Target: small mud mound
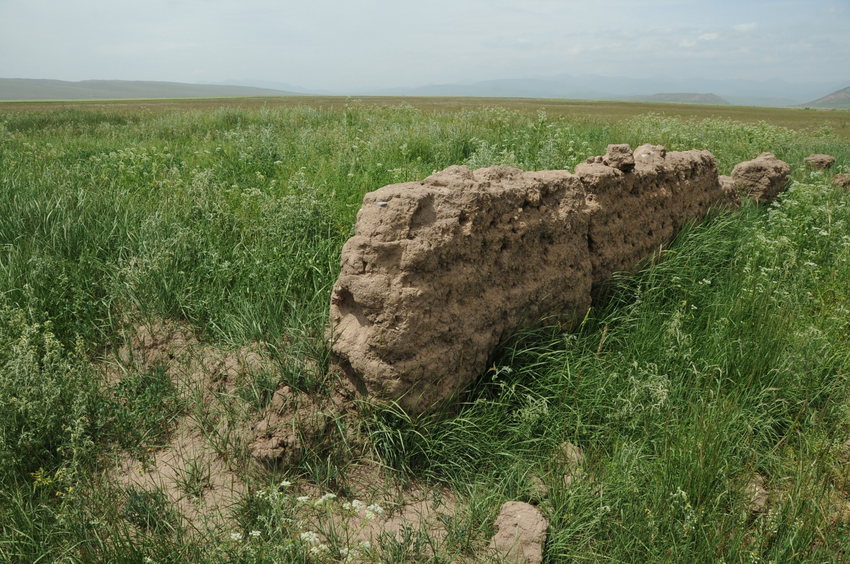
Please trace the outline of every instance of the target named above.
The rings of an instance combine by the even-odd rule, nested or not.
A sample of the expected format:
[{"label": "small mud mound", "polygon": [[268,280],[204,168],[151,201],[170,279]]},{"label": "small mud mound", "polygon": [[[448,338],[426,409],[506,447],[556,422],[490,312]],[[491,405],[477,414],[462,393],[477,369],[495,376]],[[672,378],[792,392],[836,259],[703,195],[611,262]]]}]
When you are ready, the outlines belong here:
[{"label": "small mud mound", "polygon": [[767,203],[774,199],[787,185],[790,172],[790,166],[776,157],[773,153],[765,152],[754,159],[737,164],[733,169],[731,177],[735,187],[742,197],[748,197],[759,203]]},{"label": "small mud mound", "polygon": [[174,322],[162,321],[152,323],[135,325],[125,332],[125,342],[117,351],[117,363],[113,363],[110,369],[110,380],[114,382],[129,370],[146,371],[161,367],[183,391],[202,390],[231,393],[239,379],[249,375],[276,369],[265,353],[265,347],[260,343],[253,343],[239,348],[226,350],[200,342],[191,328]]},{"label": "small mud mound", "polygon": [[805,164],[810,168],[816,170],[825,170],[831,168],[835,161],[833,156],[825,154],[812,154],[804,158]]},{"label": "small mud mound", "polygon": [[548,526],[548,522],[541,512],[535,507],[523,502],[511,501],[503,504],[495,523],[496,532],[491,541],[490,548],[507,562],[522,564],[541,564],[543,557],[543,552]]},{"label": "small mud mound", "polygon": [[833,179],[833,184],[846,189],[850,189],[850,174],[844,173],[836,175]]},{"label": "small mud mound", "polygon": [[125,336],[125,344],[119,348],[118,355],[121,362],[128,365],[133,364],[138,368],[148,369],[153,366],[167,364],[180,360],[188,350],[198,346],[198,341],[191,329],[172,322],[158,322],[156,323],[135,325]]},{"label": "small mud mound", "polygon": [[294,393],[289,386],[284,386],[275,392],[268,408],[261,418],[252,427],[253,436],[249,448],[252,456],[256,461],[268,464],[273,463],[285,463],[303,455],[306,448],[320,448],[334,422],[334,406],[328,403],[321,403],[312,398]]}]

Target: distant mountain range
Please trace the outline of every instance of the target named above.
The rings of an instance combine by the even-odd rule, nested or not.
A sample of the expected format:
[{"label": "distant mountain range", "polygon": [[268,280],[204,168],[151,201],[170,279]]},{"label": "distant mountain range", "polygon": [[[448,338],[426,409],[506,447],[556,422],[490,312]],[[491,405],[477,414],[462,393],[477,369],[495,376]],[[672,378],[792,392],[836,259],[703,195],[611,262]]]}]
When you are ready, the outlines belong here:
[{"label": "distant mountain range", "polygon": [[178,83],[174,82],[104,80],[88,80],[77,82],[53,80],[9,78],[0,78],[0,100],[72,100],[97,99],[188,98],[247,97],[293,95],[292,92],[246,86]]},{"label": "distant mountain range", "polygon": [[[64,100],[103,99],[191,98],[246,97],[308,95],[462,96],[467,97],[515,97],[707,104],[831,108],[850,108],[850,87],[837,90],[842,82],[814,83],[792,83],[779,80],[766,81],[662,78],[638,78],[558,75],[544,78],[502,79],[465,83],[428,85],[410,88],[366,89],[341,91],[313,90],[285,83],[262,81],[227,81],[222,84],[193,84],[172,82],[105,80],[88,80],[77,82],[38,79],[0,78],[0,100]],[[823,93],[834,90],[832,94],[815,99]]]},{"label": "distant mountain range", "polygon": [[636,78],[593,75],[556,75],[551,77],[518,79],[514,78],[490,80],[466,83],[438,84],[410,88],[366,89],[356,93],[366,95],[433,96],[510,97],[586,99],[605,100],[636,100],[640,97],[655,96],[665,92],[670,93],[705,92],[714,94],[733,105],[780,106],[792,107],[844,86],[848,82],[845,76],[843,80],[799,83],[776,79],[764,81],[701,78],[655,77]]},{"label": "distant mountain range", "polygon": [[819,108],[850,109],[850,87],[846,87],[827,95],[807,103],[803,105],[807,107]]}]

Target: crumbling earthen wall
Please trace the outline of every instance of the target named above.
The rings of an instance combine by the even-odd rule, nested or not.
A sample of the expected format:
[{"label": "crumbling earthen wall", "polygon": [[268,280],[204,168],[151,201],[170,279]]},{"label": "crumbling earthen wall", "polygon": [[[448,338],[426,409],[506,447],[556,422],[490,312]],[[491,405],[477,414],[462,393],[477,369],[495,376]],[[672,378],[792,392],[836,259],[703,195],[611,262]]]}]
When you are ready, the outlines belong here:
[{"label": "crumbling earthen wall", "polygon": [[669,241],[687,221],[702,218],[711,207],[726,198],[719,184],[715,159],[708,151],[666,152],[663,146],[643,145],[636,149],[632,160],[624,163],[604,162],[608,157],[595,157],[576,167],[576,175],[580,180],[588,207],[589,216],[588,243],[593,269],[593,283],[605,282],[614,272],[632,269],[638,262]]},{"label": "crumbling earthen wall", "polygon": [[632,269],[659,247],[670,240],[685,222],[702,218],[710,207],[734,202],[734,192],[719,183],[714,157],[708,151],[666,152],[662,146],[643,145],[633,152],[626,145],[612,145],[605,156],[592,158],[576,168],[575,175],[566,171],[525,172],[505,166],[474,170],[455,165],[422,181],[387,186],[366,195],[356,223],[355,234],[343,247],[341,274],[333,289],[330,316],[334,355],[361,393],[374,398],[397,401],[410,413],[422,413],[452,399],[484,371],[496,345],[519,329],[546,318],[569,326],[582,318],[590,306],[592,286],[609,278],[613,272]]}]

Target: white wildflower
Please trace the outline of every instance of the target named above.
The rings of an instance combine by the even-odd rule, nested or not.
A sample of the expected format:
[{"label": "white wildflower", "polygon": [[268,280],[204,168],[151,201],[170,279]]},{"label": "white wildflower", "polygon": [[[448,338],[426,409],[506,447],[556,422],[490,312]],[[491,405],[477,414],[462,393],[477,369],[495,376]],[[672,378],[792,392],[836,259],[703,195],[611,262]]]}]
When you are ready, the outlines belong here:
[{"label": "white wildflower", "polygon": [[314,555],[318,555],[328,550],[328,546],[324,544],[317,544],[319,545],[312,546],[309,551],[310,553]]},{"label": "white wildflower", "polygon": [[249,532],[249,536],[253,538],[257,538],[261,535],[261,531],[257,530],[253,530]]},{"label": "white wildflower", "polygon": [[301,540],[310,544],[315,544],[319,543],[320,539],[317,533],[313,531],[305,531],[300,534]]},{"label": "white wildflower", "polygon": [[230,533],[230,538],[231,540],[236,542],[240,541],[244,538],[243,537],[242,533],[238,532],[234,532]]},{"label": "white wildflower", "polygon": [[372,512],[378,515],[383,515],[384,513],[384,509],[378,504],[372,504],[367,507],[367,510]]},{"label": "white wildflower", "polygon": [[323,495],[315,502],[317,506],[331,500],[336,499],[336,495],[332,493],[327,493]]}]

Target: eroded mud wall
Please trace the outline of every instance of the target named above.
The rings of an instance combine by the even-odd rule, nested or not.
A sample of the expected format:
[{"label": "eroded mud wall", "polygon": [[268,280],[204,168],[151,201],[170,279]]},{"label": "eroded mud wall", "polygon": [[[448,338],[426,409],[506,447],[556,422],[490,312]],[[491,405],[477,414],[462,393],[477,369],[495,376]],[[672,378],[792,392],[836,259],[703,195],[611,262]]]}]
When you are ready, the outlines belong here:
[{"label": "eroded mud wall", "polygon": [[568,325],[582,319],[591,303],[591,285],[606,280],[613,272],[632,269],[655,249],[669,241],[686,221],[702,218],[710,207],[734,202],[733,191],[721,189],[714,157],[706,151],[666,152],[663,147],[644,145],[632,152],[627,146],[613,145],[605,155],[578,166],[574,175],[566,171],[525,172],[503,166],[471,171],[465,167],[453,166],[420,182],[391,185],[367,194],[357,218],[355,234],[343,247],[340,276],[333,289],[330,311],[331,335],[334,355],[360,393],[373,398],[398,401],[410,413],[423,413],[451,400],[482,373],[496,345],[519,329],[546,318]]}]

